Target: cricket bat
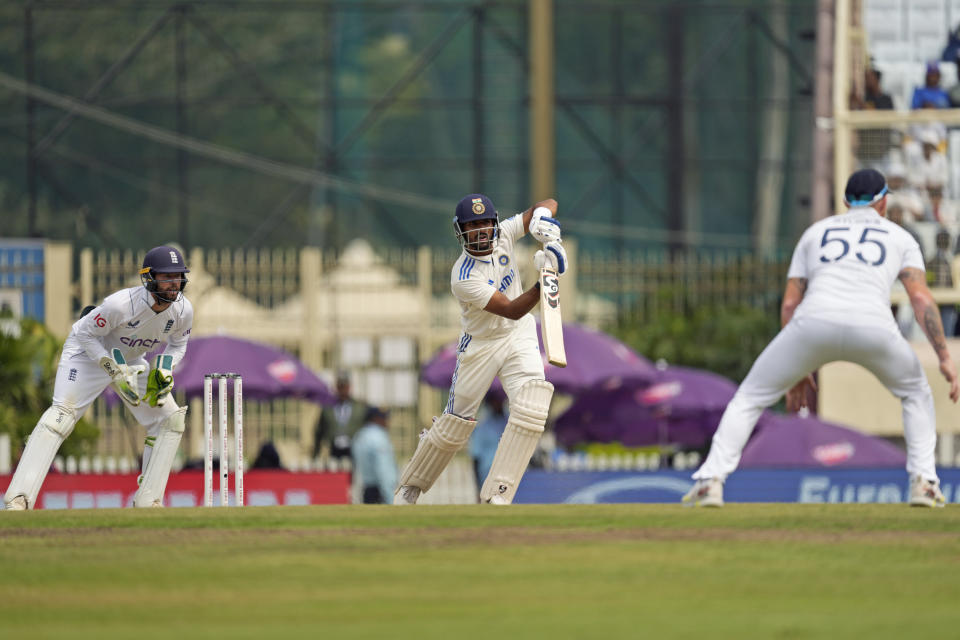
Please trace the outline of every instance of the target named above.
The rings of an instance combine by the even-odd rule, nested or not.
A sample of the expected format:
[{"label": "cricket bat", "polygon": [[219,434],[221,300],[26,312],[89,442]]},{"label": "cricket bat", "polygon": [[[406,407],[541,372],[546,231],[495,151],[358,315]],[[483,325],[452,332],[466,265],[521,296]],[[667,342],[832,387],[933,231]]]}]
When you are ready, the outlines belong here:
[{"label": "cricket bat", "polygon": [[548,361],[552,365],[559,367],[566,367],[567,363],[564,344],[562,321],[559,294],[559,276],[555,270],[543,267],[540,271],[540,286],[541,330],[543,342]]}]

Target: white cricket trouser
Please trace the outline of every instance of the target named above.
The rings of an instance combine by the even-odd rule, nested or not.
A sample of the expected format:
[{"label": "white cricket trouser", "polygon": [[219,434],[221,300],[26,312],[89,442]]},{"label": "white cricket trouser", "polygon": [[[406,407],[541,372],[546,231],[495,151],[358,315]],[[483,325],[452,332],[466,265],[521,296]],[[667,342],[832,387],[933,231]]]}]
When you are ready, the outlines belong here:
[{"label": "white cricket trouser", "polygon": [[801,317],[792,319],[762,352],[725,410],[705,462],[693,475],[693,479],[714,478],[723,480],[737,468],[743,450],[763,410],[778,401],[792,386],[809,373],[829,362],[841,360],[859,364],[874,374],[890,392],[901,400],[907,455],[907,471],[936,481],[935,460],[936,434],[934,405],[931,391],[923,370],[913,350],[891,321],[890,327],[854,327],[814,318]]},{"label": "white cricket trouser", "polygon": [[[82,417],[86,410],[111,382],[110,378],[98,364],[84,355],[79,355],[73,358],[62,357],[58,365],[53,397],[53,404],[74,408],[78,420]],[[171,393],[162,406],[152,407],[143,401],[136,408],[124,403],[127,409],[131,412],[138,423],[148,428],[154,425],[158,425],[175,412],[178,408]],[[138,389],[141,397],[146,390],[149,367],[138,378]],[[147,365],[143,359],[127,364],[136,365]]]},{"label": "white cricket trouser", "polygon": [[[78,354],[71,357],[62,355],[58,367],[53,397],[54,414],[57,425],[51,425],[49,411],[44,413],[31,434],[6,493],[5,498],[8,502],[17,496],[24,496],[33,509],[51,462],[65,438],[69,436],[75,422],[81,418],[90,405],[110,383],[110,378],[99,365],[83,355]],[[160,432],[160,427],[177,409],[176,403],[169,397],[162,406],[152,407],[143,403],[136,407],[127,406],[139,423],[147,427],[147,434],[156,437]],[[143,459],[145,468],[153,448],[145,446]],[[145,372],[138,379],[140,389],[144,390],[147,376]],[[70,424],[60,423],[64,416],[70,416]],[[142,360],[131,364],[145,364]]]},{"label": "white cricket trouser", "polygon": [[526,382],[536,379],[545,380],[543,361],[540,353],[534,317],[527,313],[518,323],[513,332],[501,338],[478,339],[466,334],[461,335],[457,364],[453,376],[447,405],[444,411],[465,418],[474,418],[495,377],[499,376],[500,381],[508,397],[512,398]]}]

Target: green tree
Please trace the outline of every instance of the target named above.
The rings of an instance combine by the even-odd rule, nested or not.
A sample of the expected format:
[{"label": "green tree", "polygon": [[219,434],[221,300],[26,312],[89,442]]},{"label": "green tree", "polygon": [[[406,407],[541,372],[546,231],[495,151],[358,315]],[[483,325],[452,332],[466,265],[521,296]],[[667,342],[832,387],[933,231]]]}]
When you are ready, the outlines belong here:
[{"label": "green tree", "polygon": [[[50,406],[52,397],[60,346],[59,341],[40,323],[29,318],[17,321],[7,315],[0,318],[0,432],[10,433],[12,449],[19,452],[42,413]],[[71,435],[60,449],[60,454],[66,456],[90,453],[100,435],[99,429],[88,421],[80,420]]]},{"label": "green tree", "polygon": [[647,318],[624,316],[612,333],[644,356],[654,361],[662,359],[670,364],[701,368],[726,376],[738,382],[744,378],[753,362],[779,329],[777,316],[767,311],[740,304],[733,305],[714,303],[695,305],[685,297],[679,306],[659,305]]}]

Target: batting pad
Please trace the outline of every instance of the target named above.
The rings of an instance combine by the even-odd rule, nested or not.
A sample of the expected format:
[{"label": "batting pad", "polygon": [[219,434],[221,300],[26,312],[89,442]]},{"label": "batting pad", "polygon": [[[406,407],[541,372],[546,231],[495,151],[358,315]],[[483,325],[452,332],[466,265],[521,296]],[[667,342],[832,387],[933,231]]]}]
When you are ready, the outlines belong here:
[{"label": "batting pad", "polygon": [[26,497],[28,509],[33,509],[43,482],[59,448],[72,431],[77,419],[75,412],[72,408],[58,405],[53,405],[44,412],[30,436],[5,496],[7,504],[19,495]]},{"label": "batting pad", "polygon": [[538,442],[543,432],[554,388],[552,384],[543,380],[532,380],[523,385],[511,403],[510,415],[497,449],[489,472],[480,493],[480,497],[483,502],[490,502],[491,498],[498,497],[497,503],[510,504],[513,499],[520,481],[536,448]]},{"label": "batting pad", "polygon": [[153,450],[142,476],[140,486],[134,496],[134,507],[151,507],[156,502],[162,503],[170,471],[183,433],[185,429],[185,415],[188,407],[181,407],[167,418],[162,424],[154,442]]},{"label": "batting pad", "polygon": [[466,443],[476,424],[476,420],[467,420],[450,413],[443,413],[422,437],[415,452],[400,476],[399,486],[410,485],[419,487],[424,493],[428,491],[453,457]]}]

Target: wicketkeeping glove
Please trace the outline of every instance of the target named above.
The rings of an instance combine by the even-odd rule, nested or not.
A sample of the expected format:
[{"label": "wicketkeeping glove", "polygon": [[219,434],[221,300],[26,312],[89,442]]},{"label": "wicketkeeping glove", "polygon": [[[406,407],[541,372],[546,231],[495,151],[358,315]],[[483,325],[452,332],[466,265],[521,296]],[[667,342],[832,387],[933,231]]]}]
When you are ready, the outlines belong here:
[{"label": "wicketkeeping glove", "polygon": [[165,400],[173,388],[174,384],[172,369],[172,355],[157,355],[147,378],[147,388],[143,400],[147,402],[151,407],[162,406]]},{"label": "wicketkeeping glove", "polygon": [[141,365],[131,366],[126,364],[120,349],[113,349],[113,358],[106,356],[101,358],[99,364],[112,379],[111,384],[120,396],[132,406],[139,406],[140,398],[138,390],[138,376],[147,368]]},{"label": "wicketkeeping glove", "polygon": [[561,230],[559,222],[552,217],[552,212],[545,207],[537,207],[534,211],[529,226],[529,232],[533,235],[535,239],[543,244],[560,240],[561,234]]},{"label": "wicketkeeping glove", "polygon": [[545,244],[543,249],[538,251],[534,255],[534,260],[535,266],[538,271],[544,267],[555,270],[559,276],[564,274],[569,264],[566,253],[560,240],[556,240]]}]

